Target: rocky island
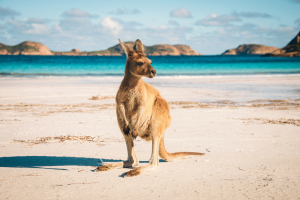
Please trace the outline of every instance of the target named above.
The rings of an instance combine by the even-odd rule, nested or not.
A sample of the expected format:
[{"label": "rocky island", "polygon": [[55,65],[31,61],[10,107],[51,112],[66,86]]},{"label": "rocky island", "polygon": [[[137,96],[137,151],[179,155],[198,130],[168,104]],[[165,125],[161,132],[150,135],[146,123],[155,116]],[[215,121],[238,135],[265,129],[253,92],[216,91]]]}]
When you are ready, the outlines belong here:
[{"label": "rocky island", "polygon": [[252,55],[259,54],[265,57],[300,57],[300,31],[285,47],[281,48],[266,46],[258,44],[245,44],[241,45],[234,49],[229,49],[227,50],[223,53],[220,55]]},{"label": "rocky island", "polygon": [[47,46],[37,42],[26,41],[14,46],[10,46],[0,43],[0,55],[52,55],[52,53]]},{"label": "rocky island", "polygon": [[300,31],[286,46],[273,52],[264,55],[264,56],[269,57],[300,57]]},{"label": "rocky island", "polygon": [[[85,51],[81,51],[75,48],[73,50],[65,52],[50,51],[48,47],[40,43],[30,41],[26,41],[14,46],[10,46],[0,43],[0,55],[55,55],[59,56],[63,55],[70,56],[120,56],[125,54],[123,49],[120,44],[118,44],[105,50],[93,51],[89,52]],[[190,46],[184,45],[179,45],[157,44],[159,45],[148,46],[144,46],[146,56],[147,55],[162,56],[173,55],[171,56],[190,55],[202,55],[193,50]],[[129,46],[133,48],[134,42],[125,42]]]},{"label": "rocky island", "polygon": [[231,49],[227,50],[223,53],[220,55],[246,55],[263,54],[270,53],[280,49],[276,47],[266,46],[258,44],[243,44],[234,49]]}]

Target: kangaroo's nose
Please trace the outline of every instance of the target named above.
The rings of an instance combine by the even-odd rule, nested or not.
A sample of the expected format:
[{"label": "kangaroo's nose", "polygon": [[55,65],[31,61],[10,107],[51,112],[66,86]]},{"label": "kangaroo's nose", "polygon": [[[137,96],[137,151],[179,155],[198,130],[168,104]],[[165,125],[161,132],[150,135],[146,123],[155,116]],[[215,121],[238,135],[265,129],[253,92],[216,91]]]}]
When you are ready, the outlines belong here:
[{"label": "kangaroo's nose", "polygon": [[151,70],[151,76],[153,76],[153,78],[156,74],[156,70],[152,69],[154,70]]}]

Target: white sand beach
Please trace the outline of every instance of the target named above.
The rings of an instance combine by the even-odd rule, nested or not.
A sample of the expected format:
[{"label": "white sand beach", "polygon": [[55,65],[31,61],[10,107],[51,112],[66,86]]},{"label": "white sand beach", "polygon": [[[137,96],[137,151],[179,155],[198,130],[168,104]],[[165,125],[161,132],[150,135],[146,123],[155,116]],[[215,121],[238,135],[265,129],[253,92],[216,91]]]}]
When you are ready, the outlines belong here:
[{"label": "white sand beach", "polygon": [[[122,175],[131,169],[117,169],[105,172],[94,172],[95,168],[101,164],[101,158],[104,163],[115,162],[127,159],[126,145],[117,124],[114,97],[118,89],[121,79],[115,78],[56,77],[52,78],[0,78],[0,199],[152,199],[240,199],[300,199],[300,82],[298,76],[277,76],[279,77],[221,78],[201,78],[163,79],[158,77],[147,81],[154,85],[171,106],[172,123],[165,133],[165,145],[169,152],[187,151],[204,152],[205,156],[194,157],[173,162],[165,162],[161,160],[159,169],[126,179]],[[138,137],[134,144],[141,165],[147,165],[151,152],[151,144]],[[98,96],[99,100],[91,100],[92,96]]]}]

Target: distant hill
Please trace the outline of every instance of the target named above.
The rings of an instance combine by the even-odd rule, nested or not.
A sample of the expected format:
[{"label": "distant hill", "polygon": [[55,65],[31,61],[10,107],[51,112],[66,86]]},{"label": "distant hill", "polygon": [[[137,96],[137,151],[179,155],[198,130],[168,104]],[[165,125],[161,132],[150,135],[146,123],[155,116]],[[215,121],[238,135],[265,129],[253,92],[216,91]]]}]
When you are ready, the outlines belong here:
[{"label": "distant hill", "polygon": [[40,43],[28,41],[26,41],[14,46],[10,46],[0,43],[0,55],[52,55],[52,54],[48,47]]},{"label": "distant hill", "polygon": [[[48,47],[40,43],[34,42],[26,41],[14,46],[10,46],[0,43],[0,55],[65,55],[74,56],[78,55],[83,56],[120,56],[125,54],[122,45],[118,44],[105,50],[93,51],[89,52],[85,51],[81,52],[80,50],[76,49],[66,52],[50,51]],[[172,55],[201,55],[194,50],[189,47],[191,46],[183,45],[174,45],[161,44],[157,45],[149,46],[144,46],[146,56],[147,55],[155,55],[159,56]],[[124,42],[132,48],[135,42]]]},{"label": "distant hill", "polygon": [[268,54],[267,54],[263,56],[272,57],[300,57],[300,30],[299,33],[284,47],[283,48]]},{"label": "distant hill", "polygon": [[[155,55],[159,56],[172,55],[201,55],[194,50],[189,47],[191,46],[183,45],[177,45],[157,44],[159,45],[147,46],[144,45],[145,53],[147,55]],[[121,45],[121,44],[114,45],[116,46],[111,47],[106,50],[95,51],[89,52],[82,52],[78,54],[81,55],[91,55],[108,56],[112,55],[113,56],[117,56],[124,55],[125,53]],[[134,42],[125,42],[129,47],[133,48],[134,44]],[[70,54],[72,52],[62,52],[62,55]],[[53,52],[55,55],[59,55],[59,53]]]},{"label": "distant hill", "polygon": [[267,46],[262,45],[258,44],[243,44],[234,49],[231,49],[227,50],[223,53],[220,55],[246,55],[263,54],[270,53],[274,51],[279,49],[279,48]]},{"label": "distant hill", "polygon": [[297,51],[300,52],[300,30],[299,33],[290,41],[291,42],[287,44],[283,49],[284,50],[287,52],[293,52]]}]

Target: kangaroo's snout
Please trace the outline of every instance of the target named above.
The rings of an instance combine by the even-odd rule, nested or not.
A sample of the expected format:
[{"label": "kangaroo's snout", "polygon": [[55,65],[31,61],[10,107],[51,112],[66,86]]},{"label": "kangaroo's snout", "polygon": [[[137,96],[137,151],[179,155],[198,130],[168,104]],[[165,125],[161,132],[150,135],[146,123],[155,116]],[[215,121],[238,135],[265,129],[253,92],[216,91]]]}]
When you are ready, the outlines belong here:
[{"label": "kangaroo's snout", "polygon": [[152,78],[156,76],[156,70],[155,69],[151,69],[150,72],[150,78]]}]

